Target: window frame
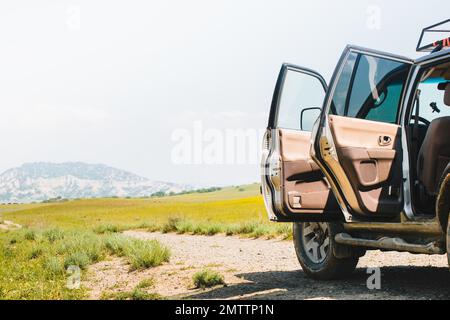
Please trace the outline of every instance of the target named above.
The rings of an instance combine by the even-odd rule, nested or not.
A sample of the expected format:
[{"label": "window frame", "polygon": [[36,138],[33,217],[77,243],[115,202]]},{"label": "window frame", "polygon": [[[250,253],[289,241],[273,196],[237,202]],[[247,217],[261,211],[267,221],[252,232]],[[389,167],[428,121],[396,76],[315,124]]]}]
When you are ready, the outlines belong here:
[{"label": "window frame", "polygon": [[[272,100],[268,123],[267,129],[274,129],[278,128],[277,124],[279,115],[279,106],[286,77],[289,71],[300,73],[316,78],[321,84],[324,90],[324,101],[325,101],[328,89],[328,86],[321,74],[311,69],[287,63],[283,63],[280,71],[278,77],[273,95]],[[322,105],[316,107],[318,107],[322,109]]]}]

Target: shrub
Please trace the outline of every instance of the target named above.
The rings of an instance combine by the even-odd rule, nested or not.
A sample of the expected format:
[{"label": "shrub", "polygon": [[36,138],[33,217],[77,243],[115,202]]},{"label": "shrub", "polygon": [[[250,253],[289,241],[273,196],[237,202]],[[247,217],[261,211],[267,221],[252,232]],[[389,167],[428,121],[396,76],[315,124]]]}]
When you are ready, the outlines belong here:
[{"label": "shrub", "polygon": [[101,225],[94,228],[94,232],[98,234],[111,233],[116,233],[120,231],[119,227],[116,225],[111,224],[107,224],[105,225]]},{"label": "shrub", "polygon": [[207,224],[205,227],[205,235],[210,235],[208,236],[214,235],[221,232],[222,230],[221,226],[216,224]]},{"label": "shrub", "polygon": [[119,235],[111,235],[113,236],[108,236],[104,241],[104,243],[106,248],[110,253],[111,254],[116,255],[120,257],[126,255],[127,248],[130,244],[131,240],[123,236]]},{"label": "shrub", "polygon": [[64,232],[59,229],[51,229],[44,232],[44,237],[46,237],[48,241],[53,243],[54,242],[58,240],[60,240],[64,238]]},{"label": "shrub", "polygon": [[270,231],[268,226],[261,224],[256,226],[255,227],[251,233],[250,234],[251,237],[257,238],[261,237],[265,235],[269,235]]},{"label": "shrub", "polygon": [[186,220],[182,220],[176,224],[176,232],[179,234],[189,233],[193,232],[193,226],[192,222]]},{"label": "shrub", "polygon": [[181,219],[176,217],[169,217],[167,222],[163,225],[161,231],[164,233],[174,232],[177,231],[177,224],[179,223]]},{"label": "shrub", "polygon": [[153,278],[149,278],[141,281],[140,282],[136,287],[138,289],[142,289],[152,287],[154,284],[154,280]]},{"label": "shrub", "polygon": [[48,271],[51,275],[55,275],[64,273],[64,269],[65,270],[62,263],[61,263],[60,259],[54,256],[49,256],[51,257],[47,257],[43,262],[43,268]]},{"label": "shrub", "polygon": [[24,236],[25,239],[28,240],[32,241],[36,239],[36,235],[35,231],[31,230],[30,230],[26,232]]},{"label": "shrub", "polygon": [[238,227],[235,225],[227,225],[225,229],[225,233],[228,237],[229,236],[236,234],[237,232]]},{"label": "shrub", "polygon": [[208,269],[204,269],[204,270],[198,272],[193,275],[192,279],[194,284],[196,288],[204,288],[211,287],[222,284],[225,284],[223,276],[217,272]]},{"label": "shrub", "polygon": [[129,259],[131,270],[143,269],[160,265],[164,262],[169,261],[170,254],[170,250],[166,247],[155,240],[145,241],[131,240],[125,251],[126,255]]},{"label": "shrub", "polygon": [[137,288],[136,287],[133,291],[125,292],[107,293],[103,293],[101,297],[102,300],[160,300],[164,298],[160,295],[156,293],[148,293]]},{"label": "shrub", "polygon": [[35,259],[39,257],[43,254],[43,251],[42,247],[38,247],[40,246],[32,248],[30,252],[29,253],[29,259]]},{"label": "shrub", "polygon": [[236,230],[236,233],[241,234],[249,234],[253,233],[256,227],[257,227],[257,223],[255,222],[246,222],[239,225]]},{"label": "shrub", "polygon": [[89,257],[86,253],[82,252],[75,252],[66,257],[64,261],[64,267],[66,270],[69,266],[74,265],[79,267],[82,269],[86,269],[88,265],[89,265],[91,261]]}]

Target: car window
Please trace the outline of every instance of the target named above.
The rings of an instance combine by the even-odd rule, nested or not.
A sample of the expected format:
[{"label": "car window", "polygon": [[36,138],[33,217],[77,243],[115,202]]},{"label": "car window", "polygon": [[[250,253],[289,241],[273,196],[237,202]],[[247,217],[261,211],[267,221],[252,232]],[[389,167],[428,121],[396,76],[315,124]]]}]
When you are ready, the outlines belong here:
[{"label": "car window", "polygon": [[[312,126],[320,113],[314,112],[314,108],[321,108],[324,100],[325,90],[319,79],[311,75],[292,70],[288,70],[285,77],[278,106],[277,115],[276,127],[288,129],[307,131],[311,131]],[[301,121],[301,114],[303,117],[303,121]]]},{"label": "car window", "polygon": [[362,54],[358,62],[357,68],[351,89],[348,106],[347,116],[370,120],[394,123],[396,122],[403,86],[406,80],[408,70],[407,65],[399,62]]},{"label": "car window", "polygon": [[337,115],[345,115],[345,108],[351,80],[356,60],[358,55],[352,52],[348,55],[336,85],[335,90],[333,96],[331,108],[330,113]]},{"label": "car window", "polygon": [[[434,81],[430,81],[430,80],[423,82],[419,83],[418,89],[421,91],[419,100],[420,102],[419,116],[429,121],[430,122],[435,119],[446,116],[450,116],[450,107],[446,106],[443,102],[444,96],[444,90],[438,90],[438,83],[447,81],[444,79],[434,79]],[[438,109],[433,109],[432,105],[433,105]],[[414,115],[415,110],[413,110]]]},{"label": "car window", "polygon": [[396,123],[402,95],[409,69],[409,65],[400,62],[368,55],[351,53],[347,60],[337,84],[333,97],[332,107],[330,111],[332,114],[370,120],[383,122]]}]

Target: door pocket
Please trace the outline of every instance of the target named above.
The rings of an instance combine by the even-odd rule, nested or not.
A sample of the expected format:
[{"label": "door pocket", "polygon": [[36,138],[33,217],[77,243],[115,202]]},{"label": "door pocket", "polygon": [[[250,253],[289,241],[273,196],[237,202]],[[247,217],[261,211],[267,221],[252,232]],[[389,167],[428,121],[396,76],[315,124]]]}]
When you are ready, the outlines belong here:
[{"label": "door pocket", "polygon": [[392,165],[396,155],[396,151],[392,149],[379,149],[363,148],[347,147],[338,149],[339,157],[343,161],[343,166],[352,180],[357,182],[360,188],[372,188],[384,183],[388,180],[392,169]]}]

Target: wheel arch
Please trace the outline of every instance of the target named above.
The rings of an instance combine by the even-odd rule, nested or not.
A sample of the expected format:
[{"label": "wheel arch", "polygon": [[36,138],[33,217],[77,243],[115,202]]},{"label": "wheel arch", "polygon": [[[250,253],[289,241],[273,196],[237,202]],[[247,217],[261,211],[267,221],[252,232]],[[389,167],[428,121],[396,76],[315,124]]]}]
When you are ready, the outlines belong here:
[{"label": "wheel arch", "polygon": [[449,212],[450,212],[450,168],[444,172],[441,181],[439,191],[436,203],[436,212],[439,222],[444,233],[446,232],[447,228]]}]

